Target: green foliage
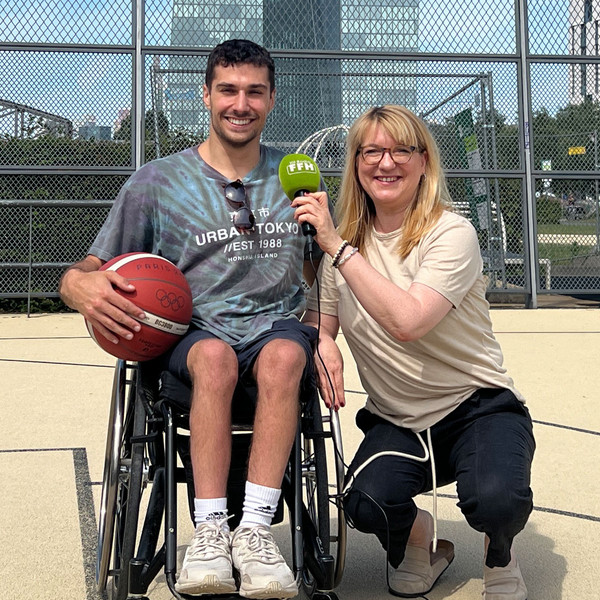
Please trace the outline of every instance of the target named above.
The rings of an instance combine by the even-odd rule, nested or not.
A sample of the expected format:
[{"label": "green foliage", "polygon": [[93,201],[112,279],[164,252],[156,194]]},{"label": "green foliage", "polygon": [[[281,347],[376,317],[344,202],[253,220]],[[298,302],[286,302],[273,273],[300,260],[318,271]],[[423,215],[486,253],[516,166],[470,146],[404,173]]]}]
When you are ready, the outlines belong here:
[{"label": "green foliage", "polygon": [[328,192],[328,196],[334,206],[337,201],[341,184],[341,177],[337,176],[324,176],[323,178]]},{"label": "green foliage", "polygon": [[[170,129],[170,124],[165,114],[161,110],[156,118],[153,110],[148,110],[145,116],[145,136],[144,161],[148,162],[156,158],[169,155],[199,144],[206,138],[203,134],[195,134],[183,129]],[[129,142],[131,138],[131,114],[122,121],[120,128],[114,134],[114,139]]]},{"label": "green foliage", "polygon": [[128,175],[72,175],[50,174],[37,175],[29,174],[9,174],[0,176],[0,199],[39,200],[51,199],[56,200],[111,200],[115,198]]},{"label": "green foliage", "polygon": [[168,136],[159,136],[159,145],[158,149],[155,142],[145,144],[145,162],[148,162],[160,156],[167,156],[199,144],[205,139],[203,134],[194,134],[186,130],[180,129],[170,132]]},{"label": "green foliage", "polygon": [[[0,158],[2,166],[37,166],[110,167],[134,167],[131,139],[131,118],[129,114],[123,121],[111,140],[73,139],[47,131],[39,123],[26,129],[27,137],[0,137]],[[148,110],[145,116],[145,162],[160,156],[166,156],[198,144],[206,138],[203,134],[196,134],[180,129],[171,130],[166,115],[161,111],[156,118],[153,110]],[[9,194],[10,198],[31,199],[49,197],[53,199],[60,199],[55,194],[47,195],[32,190],[28,185],[29,195],[20,195]],[[64,196],[70,199],[82,199],[81,195],[69,193]],[[88,199],[107,199],[105,193],[99,196],[92,194]],[[66,175],[51,176],[55,182]],[[113,193],[109,198],[115,198]],[[53,188],[60,187],[54,184]]]},{"label": "green foliage", "polygon": [[114,140],[129,142],[131,139],[131,131],[132,133],[131,124],[131,114],[124,117],[120,124],[119,128],[114,132],[113,137]]},{"label": "green foliage", "polygon": [[[115,133],[114,140],[72,139],[47,131],[36,121],[26,131],[31,137],[18,138],[5,136],[0,138],[0,159],[3,166],[92,167],[126,167],[133,169],[131,137],[131,119],[129,115]],[[70,175],[58,173],[41,175],[25,174],[0,175],[0,199],[41,200],[114,200],[128,175],[104,175],[97,173],[90,175]],[[145,115],[146,140],[145,157],[146,162],[157,157],[156,133],[161,157],[200,143],[204,138],[184,130],[169,130],[169,121],[161,111],[155,120],[154,111],[150,110]]]},{"label": "green foliage", "polygon": [[575,240],[571,243],[570,247],[570,251],[573,258],[574,257],[578,256],[581,252],[581,247],[579,243]]},{"label": "green foliage", "polygon": [[123,142],[95,140],[72,139],[64,137],[43,136],[34,139],[6,138],[0,140],[0,154],[2,158],[2,164],[8,166],[24,165],[31,166],[104,166],[126,167],[132,165],[131,152],[131,145]]},{"label": "green foliage", "polygon": [[161,110],[158,114],[158,118],[156,119],[154,110],[150,110],[146,112],[145,119],[145,135],[146,139],[153,139],[157,132],[159,136],[169,136],[170,128],[169,122],[165,114]]},{"label": "green foliage", "polygon": [[0,298],[0,314],[24,314],[28,312],[32,314],[45,313],[75,312],[67,306],[58,298],[32,298],[29,304],[27,298]]},{"label": "green foliage", "polygon": [[[168,136],[170,127],[168,119],[162,110],[158,114],[158,118],[155,126],[155,110],[148,110],[145,115],[145,129],[144,133],[146,140],[153,140],[157,132],[159,136]],[[120,126],[115,132],[113,136],[114,140],[131,141],[131,113],[123,119]]]},{"label": "green foliage", "polygon": [[555,196],[545,195],[541,195],[536,198],[536,208],[537,224],[559,224],[562,217],[562,206],[559,200]]},{"label": "green foliage", "polygon": [[[600,140],[596,138],[600,133],[600,106],[598,102],[587,99],[582,103],[568,105],[552,117],[544,107],[534,114],[532,125],[534,148],[534,168],[542,169],[542,161],[551,161],[552,170],[565,171],[596,171],[595,163],[598,158]],[[594,180],[568,180],[554,179],[552,183],[553,192],[559,196],[573,192],[579,197],[594,196]],[[569,148],[585,148],[585,153],[569,154]]]}]

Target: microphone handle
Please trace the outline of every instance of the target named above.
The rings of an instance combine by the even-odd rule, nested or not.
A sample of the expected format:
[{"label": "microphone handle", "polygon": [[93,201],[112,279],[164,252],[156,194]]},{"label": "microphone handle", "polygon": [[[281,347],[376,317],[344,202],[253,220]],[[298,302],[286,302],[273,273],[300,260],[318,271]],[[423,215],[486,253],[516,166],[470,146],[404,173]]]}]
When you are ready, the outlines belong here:
[{"label": "microphone handle", "polygon": [[[316,236],[317,232],[316,228],[309,222],[302,222],[301,229],[304,236]],[[303,196],[308,194],[310,190],[297,190],[293,197]]]},{"label": "microphone handle", "polygon": [[311,224],[307,222],[303,222],[301,228],[303,235],[306,236],[311,235],[309,236],[314,236],[318,233],[317,232],[314,226]]}]

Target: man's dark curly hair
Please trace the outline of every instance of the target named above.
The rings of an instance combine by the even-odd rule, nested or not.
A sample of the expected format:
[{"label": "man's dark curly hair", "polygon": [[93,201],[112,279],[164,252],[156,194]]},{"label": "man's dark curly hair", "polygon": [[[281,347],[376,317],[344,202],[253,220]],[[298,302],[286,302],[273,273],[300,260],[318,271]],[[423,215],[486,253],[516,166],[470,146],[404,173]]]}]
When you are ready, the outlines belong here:
[{"label": "man's dark curly hair", "polygon": [[224,42],[216,46],[209,56],[206,71],[205,82],[210,91],[210,89],[214,76],[215,67],[220,66],[226,67],[239,64],[250,64],[259,67],[267,66],[269,74],[269,80],[271,91],[275,90],[275,84],[274,77],[275,69],[274,62],[268,51],[263,47],[249,40],[237,39],[232,39]]}]

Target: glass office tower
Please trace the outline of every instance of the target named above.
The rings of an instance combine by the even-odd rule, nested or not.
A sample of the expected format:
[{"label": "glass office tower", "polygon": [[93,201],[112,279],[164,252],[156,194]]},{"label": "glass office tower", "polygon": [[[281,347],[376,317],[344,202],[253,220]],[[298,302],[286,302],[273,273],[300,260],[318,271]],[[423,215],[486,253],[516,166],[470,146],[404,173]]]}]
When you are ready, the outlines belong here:
[{"label": "glass office tower", "polygon": [[[212,47],[224,40],[234,38],[250,39],[272,50],[306,50],[289,57],[276,59],[277,100],[275,109],[269,118],[264,135],[265,141],[291,151],[312,133],[342,123],[349,124],[368,107],[375,104],[400,103],[414,109],[416,102],[415,62],[380,60],[376,57],[353,59],[339,56],[327,57],[327,52],[354,51],[377,53],[381,56],[391,52],[413,52],[418,50],[418,0],[249,0],[239,1],[173,0],[171,31],[171,45],[175,47]],[[162,105],[172,127],[190,131],[207,130],[207,116],[202,101],[205,60],[186,56],[170,56],[162,82]]]},{"label": "glass office tower", "polygon": [[[570,0],[569,7],[569,54],[576,56],[591,56],[598,57],[600,44],[599,36],[600,0]],[[598,64],[581,63],[570,66],[570,99],[573,104],[578,104],[586,100],[600,101],[600,72]]]}]

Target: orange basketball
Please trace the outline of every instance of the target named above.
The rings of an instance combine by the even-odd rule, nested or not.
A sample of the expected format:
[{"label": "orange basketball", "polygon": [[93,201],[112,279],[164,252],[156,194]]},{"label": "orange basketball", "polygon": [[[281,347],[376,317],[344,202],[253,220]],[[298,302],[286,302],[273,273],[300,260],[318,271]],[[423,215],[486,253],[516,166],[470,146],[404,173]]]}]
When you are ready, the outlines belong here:
[{"label": "orange basketball", "polygon": [[135,333],[130,341],[120,337],[118,344],[114,344],[108,340],[86,321],[87,328],[91,336],[101,348],[115,357],[132,361],[143,361],[158,357],[170,348],[187,332],[192,316],[192,297],[189,285],[185,277],[178,267],[163,257],[147,253],[136,252],[121,255],[105,263],[100,270],[112,270],[127,278],[131,284],[135,286],[135,291],[129,293],[115,287],[116,292],[130,300],[145,312],[146,319],[140,320],[141,330]]}]

